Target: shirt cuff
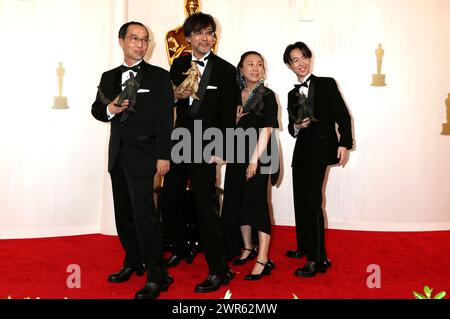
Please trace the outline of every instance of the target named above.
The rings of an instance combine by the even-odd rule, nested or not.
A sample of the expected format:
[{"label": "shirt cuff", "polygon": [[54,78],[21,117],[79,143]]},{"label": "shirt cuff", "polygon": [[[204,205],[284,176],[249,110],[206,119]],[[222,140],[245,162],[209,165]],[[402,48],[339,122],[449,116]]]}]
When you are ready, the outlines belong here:
[{"label": "shirt cuff", "polygon": [[115,114],[110,113],[108,108],[108,104],[106,107],[106,111],[108,120],[112,119],[115,115]]},{"label": "shirt cuff", "polygon": [[296,137],[298,134],[300,130],[300,129],[295,128],[295,125],[294,127],[294,136]]}]

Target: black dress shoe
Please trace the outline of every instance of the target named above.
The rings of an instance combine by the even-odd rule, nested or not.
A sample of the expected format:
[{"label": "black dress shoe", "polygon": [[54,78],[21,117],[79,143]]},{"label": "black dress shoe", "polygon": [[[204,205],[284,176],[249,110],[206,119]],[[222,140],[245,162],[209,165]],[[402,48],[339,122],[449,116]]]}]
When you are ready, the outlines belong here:
[{"label": "black dress shoe", "polygon": [[203,293],[207,292],[211,292],[215,291],[219,289],[222,282],[222,280],[221,276],[217,275],[208,275],[208,276],[204,281],[199,284],[197,284],[195,288],[195,292]]},{"label": "black dress shoe", "polygon": [[197,284],[195,288],[195,292],[203,293],[215,291],[219,289],[221,284],[228,284],[234,277],[234,272],[230,269],[229,268],[223,276],[217,275],[208,275],[208,276],[204,281],[199,284]]},{"label": "black dress shoe", "polygon": [[119,283],[123,282],[128,281],[133,273],[134,273],[135,271],[138,276],[142,276],[145,272],[145,268],[143,267],[140,268],[122,267],[122,269],[118,272],[111,274],[108,278],[108,282],[113,283]]},{"label": "black dress shoe", "polygon": [[173,253],[166,261],[165,264],[167,268],[169,268],[177,266],[177,265],[185,258],[178,255],[174,255]]},{"label": "black dress shoe", "polygon": [[301,277],[311,277],[315,276],[318,272],[325,273],[327,269],[331,267],[331,262],[327,259],[323,260],[325,261],[316,262],[308,261],[306,265],[304,267],[297,269],[294,273],[294,275]]},{"label": "black dress shoe", "polygon": [[169,287],[173,282],[173,278],[170,275],[166,275],[168,276],[160,283],[156,282],[147,282],[143,289],[139,290],[135,295],[135,299],[154,299],[159,297],[161,291],[167,291]]},{"label": "black dress shoe", "polygon": [[245,280],[258,280],[262,279],[263,276],[270,274],[271,270],[275,268],[275,264],[270,260],[269,260],[265,263],[264,263],[257,261],[255,262],[265,266],[260,274],[250,274],[244,277]]},{"label": "black dress shoe", "polygon": [[304,256],[307,253],[301,250],[287,250],[286,252],[286,256],[292,258],[300,258]]},{"label": "black dress shoe", "polygon": [[222,279],[222,283],[226,285],[230,283],[229,282],[233,279],[234,279],[235,275],[232,269],[229,268],[224,275]]},{"label": "black dress shoe", "polygon": [[188,264],[192,264],[193,261],[196,255],[196,251],[195,248],[191,247],[193,248],[187,248],[186,250],[186,254],[185,259]]},{"label": "black dress shoe", "polygon": [[241,265],[245,264],[248,260],[252,260],[256,257],[258,253],[256,248],[255,247],[251,248],[253,249],[243,248],[243,250],[250,251],[249,255],[245,258],[237,259],[232,262],[233,265]]}]

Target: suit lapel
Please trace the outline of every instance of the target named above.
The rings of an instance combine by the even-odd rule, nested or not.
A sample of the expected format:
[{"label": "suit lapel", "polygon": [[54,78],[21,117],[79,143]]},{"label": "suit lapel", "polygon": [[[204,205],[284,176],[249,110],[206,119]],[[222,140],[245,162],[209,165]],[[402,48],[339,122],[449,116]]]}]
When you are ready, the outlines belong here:
[{"label": "suit lapel", "polygon": [[314,111],[314,103],[315,93],[316,83],[317,77],[316,77],[313,75],[311,75],[311,78],[308,90],[308,98],[310,102],[312,108]]},{"label": "suit lapel", "polygon": [[206,91],[211,75],[212,71],[215,61],[215,56],[211,53],[200,81],[198,90],[197,95],[199,98],[198,100],[194,100],[190,109],[190,114],[193,118],[198,112],[203,101],[204,95]]},{"label": "suit lapel", "polygon": [[122,74],[120,70],[120,68],[118,68],[117,72],[114,79],[113,90],[113,99],[115,99],[121,92],[122,86]]}]

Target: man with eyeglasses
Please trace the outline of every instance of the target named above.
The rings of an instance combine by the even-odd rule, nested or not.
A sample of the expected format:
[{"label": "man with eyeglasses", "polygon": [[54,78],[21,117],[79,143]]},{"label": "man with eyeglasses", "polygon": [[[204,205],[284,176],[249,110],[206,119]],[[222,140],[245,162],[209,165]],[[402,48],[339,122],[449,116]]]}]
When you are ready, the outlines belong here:
[{"label": "man with eyeglasses", "polygon": [[[182,74],[191,67],[191,61],[196,61],[201,77],[197,94],[199,100],[191,98],[192,89],[188,88],[180,92],[175,89],[176,109],[177,116],[175,131],[179,128],[186,129],[190,132],[191,155],[189,159],[176,163],[171,163],[171,170],[165,177],[162,200],[163,204],[162,212],[163,220],[169,239],[173,243],[172,254],[167,261],[167,267],[176,266],[180,261],[186,258],[186,234],[184,233],[183,214],[186,180],[190,181],[191,193],[209,272],[208,277],[195,287],[195,292],[211,292],[219,289],[222,284],[227,284],[234,276],[226,261],[224,236],[217,205],[215,182],[216,178],[216,163],[212,160],[202,158],[204,148],[210,141],[196,140],[194,131],[201,128],[201,137],[208,128],[219,129],[225,138],[225,129],[234,127],[237,101],[237,93],[236,70],[231,64],[211,52],[214,42],[214,34],[216,30],[216,24],[212,16],[204,13],[196,13],[187,18],[183,25],[183,30],[192,50],[192,54],[175,59],[170,70],[171,78],[175,86],[180,85],[186,76]],[[225,155],[216,153],[216,162]],[[225,150],[225,139],[222,150]],[[201,160],[197,158],[200,152]]]},{"label": "man with eyeglasses", "polygon": [[[334,79],[326,77],[317,77],[312,74],[312,52],[304,42],[297,42],[286,47],[282,60],[297,77],[298,83],[288,94],[288,110],[290,114],[289,119],[288,131],[296,139],[292,162],[292,171],[294,198],[295,221],[297,238],[296,249],[287,251],[286,255],[291,258],[300,258],[306,255],[307,261],[305,266],[295,270],[294,275],[301,277],[313,277],[319,272],[324,273],[332,264],[327,258],[324,239],[324,218],[322,208],[322,189],[328,165],[338,164],[344,166],[348,159],[349,152],[353,144],[352,136],[351,119],[347,108]],[[307,115],[297,119],[295,114],[299,114],[298,109],[306,106],[311,112]],[[336,123],[339,131],[339,140],[336,133]]]},{"label": "man with eyeglasses", "polygon": [[[124,54],[124,64],[102,74],[99,90],[112,103],[106,103],[99,92],[92,106],[92,114],[97,120],[111,123],[108,170],[111,176],[113,195],[116,226],[120,241],[125,251],[125,256],[121,270],[108,276],[108,282],[119,283],[129,280],[134,272],[139,276],[147,272],[147,284],[135,294],[136,299],[150,299],[157,298],[161,291],[165,291],[173,281],[166,271],[163,260],[163,252],[159,226],[159,219],[154,208],[153,197],[153,180],[155,175],[164,176],[170,168],[171,132],[173,128],[173,91],[169,73],[161,68],[146,63],[143,59],[147,51],[149,42],[149,32],[143,24],[138,22],[128,22],[119,29],[119,42]],[[126,99],[118,106],[119,95],[125,83],[132,77],[139,80],[139,89],[136,93],[135,113],[128,110],[130,101]]]}]

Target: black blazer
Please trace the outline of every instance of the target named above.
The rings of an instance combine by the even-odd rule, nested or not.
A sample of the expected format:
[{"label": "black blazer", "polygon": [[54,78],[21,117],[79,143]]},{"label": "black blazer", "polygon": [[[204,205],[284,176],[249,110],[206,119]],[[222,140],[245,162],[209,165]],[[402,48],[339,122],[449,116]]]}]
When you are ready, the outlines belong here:
[{"label": "black blazer", "polygon": [[[143,61],[141,65],[142,78],[139,91],[135,107],[137,114],[127,112],[128,117],[122,124],[119,119],[126,113],[116,114],[111,120],[111,131],[109,145],[109,156],[108,171],[112,169],[119,152],[120,147],[124,148],[124,156],[122,164],[127,166],[136,177],[147,176],[153,176],[155,172],[156,159],[162,159],[169,160],[171,149],[171,134],[173,127],[173,91],[168,72],[161,68],[148,64]],[[102,74],[100,86],[106,98],[112,101],[121,93],[121,75],[120,66]],[[96,119],[108,123],[106,105],[101,103],[98,94],[91,111]]]},{"label": "black blazer", "polygon": [[[189,98],[176,101],[177,112],[176,127],[184,127],[193,130],[193,120],[202,120],[203,131],[208,128],[213,127],[219,128],[223,134],[225,144],[225,132],[226,128],[234,128],[235,124],[237,101],[236,93],[238,89],[236,78],[236,70],[234,66],[211,52],[202,77],[204,77],[209,67],[211,70],[211,74],[203,97],[200,96],[201,101],[197,113],[194,115],[190,113]],[[175,58],[170,71],[170,75],[173,83],[177,86],[187,77],[183,73],[191,67],[191,55]]]},{"label": "black blazer", "polygon": [[[308,97],[312,103],[315,117],[319,122],[313,122],[309,128],[300,130],[297,136],[294,135],[294,124],[290,118],[288,128],[290,134],[296,139],[296,143],[293,155],[292,165],[293,167],[302,155],[303,143],[310,142],[317,160],[326,165],[338,164],[337,151],[338,146],[342,146],[348,149],[352,149],[353,144],[351,122],[351,118],[344,101],[333,78],[321,77],[316,77],[312,74],[308,93]],[[294,106],[297,100],[296,94],[299,90],[295,88],[288,93],[288,108],[295,113]],[[339,141],[336,132],[335,123],[338,123]]]}]

